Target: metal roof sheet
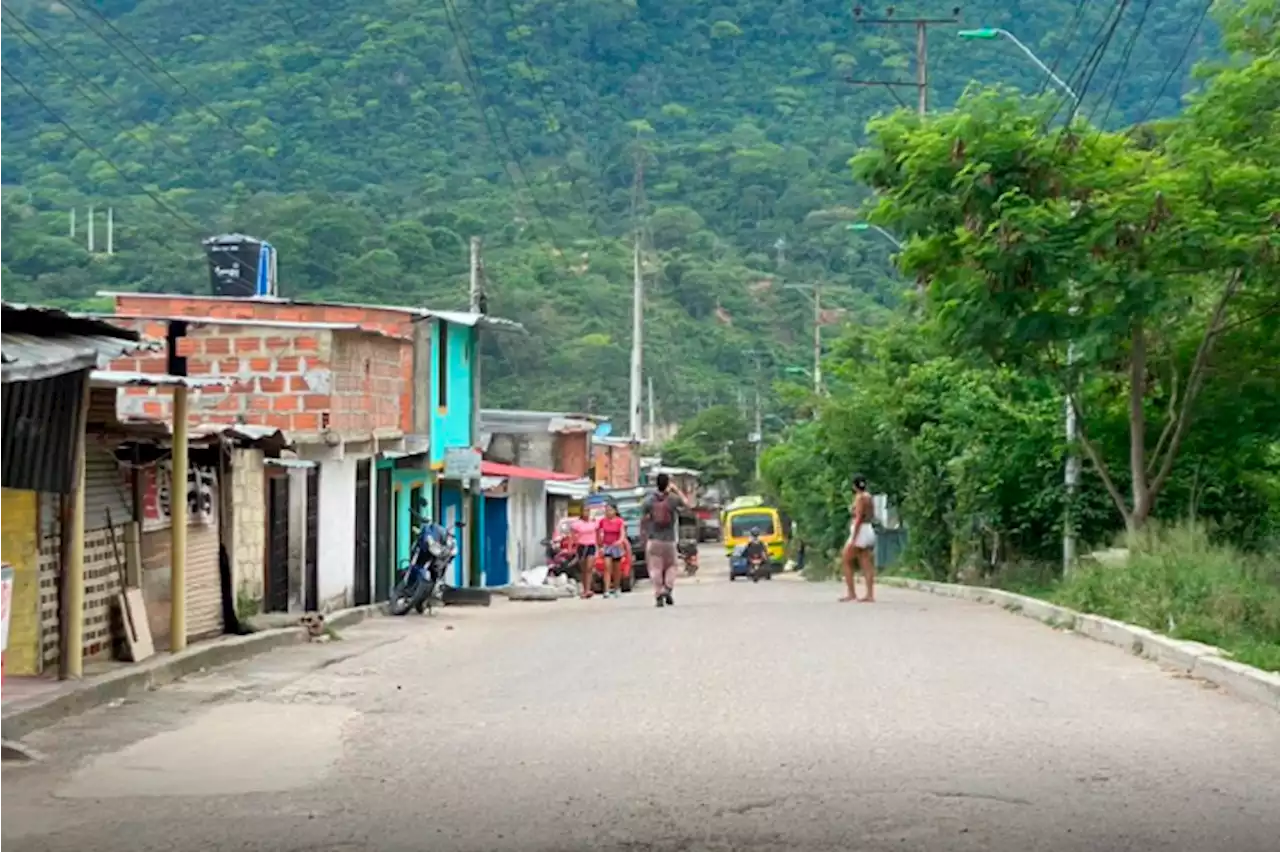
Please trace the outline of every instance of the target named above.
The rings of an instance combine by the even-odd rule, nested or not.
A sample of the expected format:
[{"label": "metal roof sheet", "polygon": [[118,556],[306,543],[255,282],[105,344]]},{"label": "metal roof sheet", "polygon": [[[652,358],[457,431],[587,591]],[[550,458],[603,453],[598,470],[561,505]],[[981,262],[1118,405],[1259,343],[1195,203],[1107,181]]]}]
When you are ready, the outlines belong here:
[{"label": "metal roof sheet", "polygon": [[[437,310],[430,308],[337,301],[305,300],[276,297],[259,296],[240,298],[179,294],[178,298],[208,300],[261,302],[283,304],[381,309],[403,313],[419,318],[435,318],[468,327],[479,326],[483,328],[516,332],[527,331],[519,322],[486,314],[463,311]],[[121,296],[139,298],[172,299],[176,294],[113,291],[99,291],[95,294],[101,297],[114,297]]]},{"label": "metal roof sheet", "polygon": [[0,356],[3,362],[3,382],[40,380],[70,372],[106,366],[113,360],[136,350],[157,348],[159,342],[122,339],[114,336],[69,334],[54,336],[43,336],[5,331],[0,334]]},{"label": "metal roof sheet", "polygon": [[190,388],[207,388],[228,386],[237,381],[235,377],[200,376],[196,377],[126,371],[94,370],[89,377],[93,386],[113,388],[128,387],[165,387],[184,386]]}]

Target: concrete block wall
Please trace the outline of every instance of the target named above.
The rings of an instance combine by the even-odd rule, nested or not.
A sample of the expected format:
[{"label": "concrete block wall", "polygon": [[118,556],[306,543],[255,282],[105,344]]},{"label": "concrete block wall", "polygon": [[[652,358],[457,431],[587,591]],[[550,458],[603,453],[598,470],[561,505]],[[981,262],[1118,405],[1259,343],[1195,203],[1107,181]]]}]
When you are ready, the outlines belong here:
[{"label": "concrete block wall", "polygon": [[260,449],[236,448],[231,453],[232,522],[233,537],[232,578],[238,601],[242,596],[261,603],[264,593],[266,538],[266,507],[264,454]]}]

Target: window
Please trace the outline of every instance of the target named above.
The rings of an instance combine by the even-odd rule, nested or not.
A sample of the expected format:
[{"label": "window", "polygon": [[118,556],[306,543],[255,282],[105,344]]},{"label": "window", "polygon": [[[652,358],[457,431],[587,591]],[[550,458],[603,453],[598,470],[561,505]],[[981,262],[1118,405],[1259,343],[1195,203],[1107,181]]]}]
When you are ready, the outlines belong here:
[{"label": "window", "polygon": [[438,356],[437,369],[438,407],[442,412],[448,409],[448,360],[449,345],[448,324],[440,320],[438,327],[438,344],[437,348]]},{"label": "window", "polygon": [[756,529],[762,537],[774,534],[774,519],[772,514],[766,513],[750,513],[746,514],[734,515],[730,520],[730,536],[734,538],[744,538],[749,536],[752,529]]}]

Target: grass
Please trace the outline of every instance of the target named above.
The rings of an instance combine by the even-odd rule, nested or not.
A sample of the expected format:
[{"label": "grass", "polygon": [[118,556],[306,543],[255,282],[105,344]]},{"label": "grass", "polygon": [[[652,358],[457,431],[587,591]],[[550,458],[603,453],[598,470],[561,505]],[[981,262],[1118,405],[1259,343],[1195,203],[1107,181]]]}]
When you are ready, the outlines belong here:
[{"label": "grass", "polygon": [[1280,557],[1245,555],[1231,548],[1213,544],[1204,529],[1182,526],[1169,528],[1153,527],[1130,539],[1127,564],[1116,566],[1086,565],[1058,584],[1047,597],[1057,603],[1078,610],[1132,623],[1175,637],[1216,645],[1241,662],[1271,671],[1280,671]]},{"label": "grass", "polygon": [[[978,581],[985,585],[1045,600],[1083,613],[1099,615],[1141,626],[1172,637],[1215,645],[1239,662],[1280,673],[1280,554],[1251,555],[1211,542],[1205,529],[1186,525],[1163,528],[1154,525],[1126,543],[1130,552],[1126,563],[1103,566],[1088,561],[1064,580],[1058,566],[1032,562],[1005,565],[998,573]],[[885,573],[889,576],[929,579],[903,564]]]}]

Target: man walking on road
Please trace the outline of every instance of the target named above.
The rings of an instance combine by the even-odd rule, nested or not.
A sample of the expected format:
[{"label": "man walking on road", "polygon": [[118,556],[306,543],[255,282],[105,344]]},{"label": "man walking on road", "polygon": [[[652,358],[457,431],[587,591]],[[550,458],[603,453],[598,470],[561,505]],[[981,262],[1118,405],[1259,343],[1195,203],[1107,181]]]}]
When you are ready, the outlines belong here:
[{"label": "man walking on road", "polygon": [[656,607],[675,605],[672,594],[676,578],[678,518],[680,510],[688,506],[688,499],[671,484],[669,475],[661,472],[656,478],[656,490],[646,497],[642,510],[642,523],[647,534],[646,557],[649,577],[654,589]]}]

